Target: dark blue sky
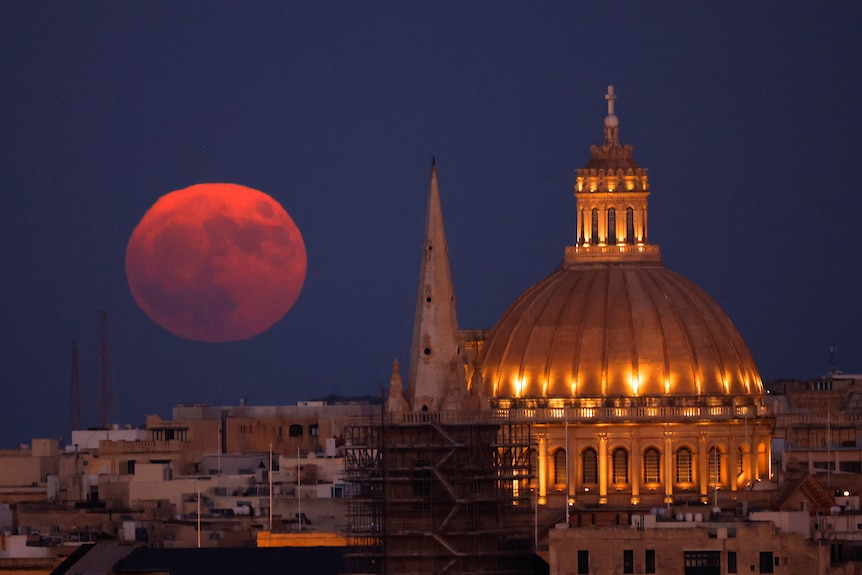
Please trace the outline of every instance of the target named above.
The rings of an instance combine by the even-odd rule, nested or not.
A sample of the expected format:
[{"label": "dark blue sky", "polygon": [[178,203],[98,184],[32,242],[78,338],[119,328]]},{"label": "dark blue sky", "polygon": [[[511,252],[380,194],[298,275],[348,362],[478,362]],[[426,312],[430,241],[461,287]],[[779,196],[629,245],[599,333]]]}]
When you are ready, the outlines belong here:
[{"label": "dark blue sky", "polygon": [[[862,373],[860,136],[862,132],[861,5],[857,2],[704,5],[698,3],[470,2],[207,2],[0,2],[0,142],[2,275],[0,373],[0,446],[67,433],[71,342],[78,339],[84,423],[96,424],[98,309],[109,311],[110,350],[120,423],[137,423],[180,402],[286,404],[318,395],[378,393],[388,382],[392,358],[407,362],[431,156],[436,155],[461,327],[490,328],[514,297],[554,269],[575,237],[574,170],[588,161],[590,145],[601,141],[607,84],[615,84],[621,138],[635,146],[635,159],[650,170],[650,239],[661,246],[666,266],[696,281],[724,307],[747,341],[765,379],[819,377],[829,368],[829,345],[835,342],[837,368]],[[180,340],[154,324],[136,307],[123,273],[126,242],[138,221],[160,195],[211,180],[238,183],[267,192],[287,209],[303,233],[309,257],[307,282],[295,308],[269,332],[245,342],[215,345]]]}]

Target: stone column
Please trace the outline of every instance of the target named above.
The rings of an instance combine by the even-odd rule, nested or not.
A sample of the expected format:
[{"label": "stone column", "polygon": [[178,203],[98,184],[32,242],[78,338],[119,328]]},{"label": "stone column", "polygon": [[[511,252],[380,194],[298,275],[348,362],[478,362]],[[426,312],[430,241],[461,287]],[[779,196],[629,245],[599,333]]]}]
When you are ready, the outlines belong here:
[{"label": "stone column", "polygon": [[664,477],[665,491],[664,503],[669,504],[673,503],[673,480],[674,482],[673,468],[675,456],[673,450],[672,440],[673,438],[673,432],[669,431],[664,431],[664,445],[665,475]]},{"label": "stone column", "polygon": [[648,244],[648,227],[647,211],[645,206],[643,212],[643,232],[642,241],[644,244]]},{"label": "stone column", "polygon": [[751,442],[749,451],[750,453],[750,457],[751,481],[756,481],[760,477],[759,462],[759,449],[757,428],[755,428],[751,434]]},{"label": "stone column", "polygon": [[631,433],[630,445],[631,449],[631,460],[630,471],[631,475],[630,479],[631,483],[631,505],[638,505],[640,502],[640,485],[643,475],[642,470],[643,460],[640,448],[639,435],[636,430]]},{"label": "stone column", "polygon": [[727,442],[728,448],[727,475],[730,485],[730,489],[732,493],[737,491],[738,487],[737,461],[739,455],[736,437],[731,430]]},{"label": "stone column", "polygon": [[703,431],[698,431],[698,479],[700,500],[704,503],[708,501],[708,481],[709,477],[708,472],[708,450],[706,433]]},{"label": "stone column", "polygon": [[579,459],[577,448],[577,440],[572,434],[572,430],[570,425],[569,432],[569,441],[566,450],[568,462],[566,473],[567,483],[567,496],[568,500],[571,504],[575,504],[578,480]]},{"label": "stone column", "polygon": [[598,224],[599,238],[596,239],[596,243],[602,243],[607,244],[607,206],[602,206],[598,211]]},{"label": "stone column", "polygon": [[598,471],[599,477],[599,504],[607,504],[608,482],[608,455],[607,451],[608,447],[608,436],[606,432],[601,432],[598,434],[599,446],[599,467]]},{"label": "stone column", "polygon": [[538,501],[539,505],[545,505],[547,502],[547,467],[548,463],[547,450],[548,445],[547,434],[537,433],[538,445],[537,452],[538,474],[537,482],[538,484]]}]

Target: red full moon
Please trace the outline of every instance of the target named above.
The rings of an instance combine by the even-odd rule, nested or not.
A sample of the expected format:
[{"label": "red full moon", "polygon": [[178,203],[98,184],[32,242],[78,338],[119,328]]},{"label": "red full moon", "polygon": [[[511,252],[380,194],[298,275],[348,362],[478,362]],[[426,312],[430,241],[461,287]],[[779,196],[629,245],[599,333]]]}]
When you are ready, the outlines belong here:
[{"label": "red full moon", "polygon": [[267,330],[284,316],[298,298],[306,276],[307,258],[303,239],[295,223],[279,203],[265,193],[236,184],[206,183],[175,191],[160,198],[146,213],[131,235],[126,252],[126,276],[132,294],[139,307],[155,322],[173,334],[187,339],[212,343],[229,342],[251,338]]}]

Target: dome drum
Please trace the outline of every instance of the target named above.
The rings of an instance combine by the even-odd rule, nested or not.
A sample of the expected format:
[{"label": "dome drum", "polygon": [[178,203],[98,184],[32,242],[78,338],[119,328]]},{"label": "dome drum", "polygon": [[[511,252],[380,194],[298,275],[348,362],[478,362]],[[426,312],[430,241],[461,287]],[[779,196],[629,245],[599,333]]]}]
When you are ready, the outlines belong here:
[{"label": "dome drum", "polygon": [[736,419],[753,419],[763,414],[764,408],[761,398],[750,396],[670,396],[559,398],[497,398],[494,402],[496,418],[511,421],[529,421],[535,423],[621,423],[630,422],[647,423],[651,422],[724,421]]}]

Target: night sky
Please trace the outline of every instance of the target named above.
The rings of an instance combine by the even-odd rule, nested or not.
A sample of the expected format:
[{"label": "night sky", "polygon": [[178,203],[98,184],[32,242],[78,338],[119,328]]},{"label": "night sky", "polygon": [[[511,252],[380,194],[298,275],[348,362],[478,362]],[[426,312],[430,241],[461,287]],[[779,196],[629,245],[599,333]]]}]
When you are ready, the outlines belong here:
[{"label": "night sky", "polygon": [[[489,328],[520,293],[556,268],[575,237],[574,171],[589,160],[589,146],[601,142],[607,85],[615,85],[621,136],[650,175],[650,241],[661,246],[666,266],[700,284],[725,310],[745,337],[764,379],[820,377],[830,368],[830,344],[835,344],[835,368],[862,373],[860,136],[862,132],[862,4],[855,2],[682,3],[534,2],[22,2],[0,2],[0,135],[2,290],[0,301],[0,447],[40,437],[68,437],[71,341],[78,340],[83,424],[98,424],[97,384],[98,311],[107,310],[117,422],[141,425],[149,412],[167,416],[175,403],[282,405],[327,394],[378,394],[388,383],[393,358],[406,367],[432,156],[436,159],[461,328]],[[203,344],[177,338],[155,324],[135,305],[124,276],[125,249],[133,228],[160,195],[201,182],[232,182],[264,191],[283,204],[303,233],[308,255],[308,278],[295,307],[272,329],[253,339],[231,344]]]}]

